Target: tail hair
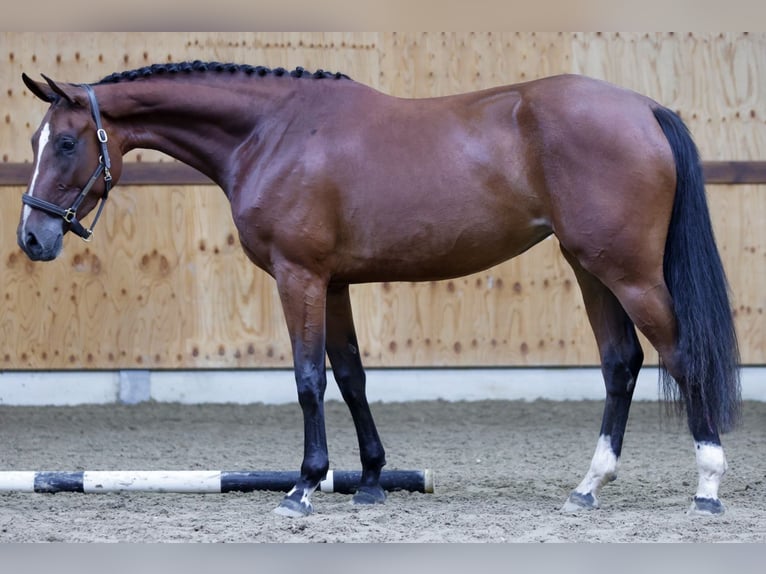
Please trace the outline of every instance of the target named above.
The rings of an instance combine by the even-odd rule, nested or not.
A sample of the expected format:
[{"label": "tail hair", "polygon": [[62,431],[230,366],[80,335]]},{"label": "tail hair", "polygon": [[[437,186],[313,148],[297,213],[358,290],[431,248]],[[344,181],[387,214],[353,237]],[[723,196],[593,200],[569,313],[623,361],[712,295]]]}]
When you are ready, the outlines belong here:
[{"label": "tail hair", "polygon": [[[739,373],[740,356],[729,296],[729,287],[715,240],[705,193],[704,179],[697,148],[687,128],[678,115],[662,106],[652,110],[671,147],[676,165],[677,179],[675,197],[666,243],[663,265],[665,280],[672,297],[678,332],[678,354],[685,369],[682,398],[686,405],[691,424],[692,418],[704,420],[709,430],[723,432],[730,430],[737,424],[741,411],[741,395]],[[679,401],[679,389],[664,366],[661,370],[662,389],[667,398]]]}]

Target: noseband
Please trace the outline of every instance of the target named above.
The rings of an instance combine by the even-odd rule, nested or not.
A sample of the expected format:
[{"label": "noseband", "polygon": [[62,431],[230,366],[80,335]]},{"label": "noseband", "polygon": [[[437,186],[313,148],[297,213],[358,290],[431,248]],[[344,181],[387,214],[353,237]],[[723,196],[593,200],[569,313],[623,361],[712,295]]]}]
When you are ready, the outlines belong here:
[{"label": "noseband", "polygon": [[[108,137],[101,123],[100,112],[94,91],[90,85],[83,84],[90,100],[92,116],[96,124],[96,132],[101,154],[99,158],[99,163],[92,175],[71,206],[66,209],[47,201],[26,194],[22,195],[22,202],[30,207],[38,209],[51,215],[63,218],[65,222],[69,223],[71,231],[86,241],[90,240],[95,226],[100,216],[112,185],[112,177],[110,171],[111,164],[107,147]],[[95,183],[103,173],[105,188],[96,215],[90,228],[85,228],[78,220],[76,216],[77,210]]]}]

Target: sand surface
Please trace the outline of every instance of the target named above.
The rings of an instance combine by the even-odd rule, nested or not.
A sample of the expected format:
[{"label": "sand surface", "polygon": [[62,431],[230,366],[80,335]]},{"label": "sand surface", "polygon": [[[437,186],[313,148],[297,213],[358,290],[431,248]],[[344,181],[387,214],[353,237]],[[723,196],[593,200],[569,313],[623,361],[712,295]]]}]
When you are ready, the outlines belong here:
[{"label": "sand surface", "polygon": [[[746,402],[743,427],[723,437],[730,468],[719,491],[728,511],[721,517],[693,517],[685,514],[698,480],[693,448],[685,423],[665,416],[658,403],[636,402],[631,412],[618,480],[603,489],[600,510],[573,515],[559,513],[562,503],[586,471],[595,446],[601,416],[602,402],[504,401],[458,402],[374,403],[373,411],[387,451],[388,469],[433,469],[437,481],[435,494],[391,492],[385,505],[362,507],[351,505],[349,495],[315,493],[313,515],[304,519],[286,519],[271,512],[283,495],[277,492],[208,494],[113,493],[109,494],[54,494],[0,493],[0,541],[99,542],[422,542],[635,542],[642,541],[693,542],[732,541],[766,542],[766,403]],[[298,470],[302,453],[301,411],[296,405],[198,405],[146,403],[134,406],[0,407],[0,470],[164,470],[168,469],[259,470]],[[359,467],[356,439],[346,405],[331,401],[326,405],[331,468],[353,470]]]}]

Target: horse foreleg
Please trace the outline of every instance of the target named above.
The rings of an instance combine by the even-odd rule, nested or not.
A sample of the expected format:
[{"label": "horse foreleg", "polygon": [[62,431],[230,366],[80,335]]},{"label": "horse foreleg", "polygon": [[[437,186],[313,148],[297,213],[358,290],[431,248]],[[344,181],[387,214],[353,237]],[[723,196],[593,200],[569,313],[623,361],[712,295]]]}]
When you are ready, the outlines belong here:
[{"label": "horse foreleg", "polygon": [[599,350],[602,370],[606,388],[606,398],[598,443],[588,471],[582,481],[570,494],[562,509],[568,512],[599,508],[598,494],[602,486],[615,479],[635,383],[643,361],[643,353],[633,324],[618,300],[599,280],[581,267],[578,261],[562,248],[562,252],[573,267],[582,292],[589,320],[595,335]]},{"label": "horse foreleg", "polygon": [[326,344],[327,352],[337,384],[352,416],[358,437],[362,467],[360,485],[352,500],[357,504],[371,504],[385,502],[386,495],[379,482],[381,470],[385,463],[385,452],[377,431],[366,397],[366,383],[353,322],[348,286],[329,287],[327,302],[327,325]]},{"label": "horse foreleg", "polygon": [[327,473],[329,465],[324,416],[324,395],[326,387],[325,358],[325,306],[327,285],[325,280],[299,267],[285,265],[278,269],[275,275],[292,345],[295,374],[299,403],[303,413],[304,425],[304,456],[299,480],[274,511],[279,514],[293,517],[309,515],[313,510],[311,496]]}]

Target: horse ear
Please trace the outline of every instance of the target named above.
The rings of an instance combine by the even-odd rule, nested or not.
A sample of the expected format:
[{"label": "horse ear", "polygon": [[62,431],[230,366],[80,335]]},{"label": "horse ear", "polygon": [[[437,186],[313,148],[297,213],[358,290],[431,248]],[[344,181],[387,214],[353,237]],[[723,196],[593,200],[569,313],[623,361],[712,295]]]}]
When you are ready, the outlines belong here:
[{"label": "horse ear", "polygon": [[75,103],[75,93],[71,91],[70,87],[67,83],[62,87],[54,81],[43,74],[40,74],[47,83],[50,88],[54,93],[68,101],[71,105]]},{"label": "horse ear", "polygon": [[60,85],[45,75],[41,74],[45,81],[45,83],[35,81],[22,72],[22,79],[29,90],[37,97],[46,102],[51,103],[60,98],[64,99],[71,104],[76,104],[76,93],[69,84]]},{"label": "horse ear", "polygon": [[49,86],[43,83],[34,81],[24,73],[22,73],[22,80],[29,90],[38,98],[46,102],[51,103],[56,99],[56,95]]}]

